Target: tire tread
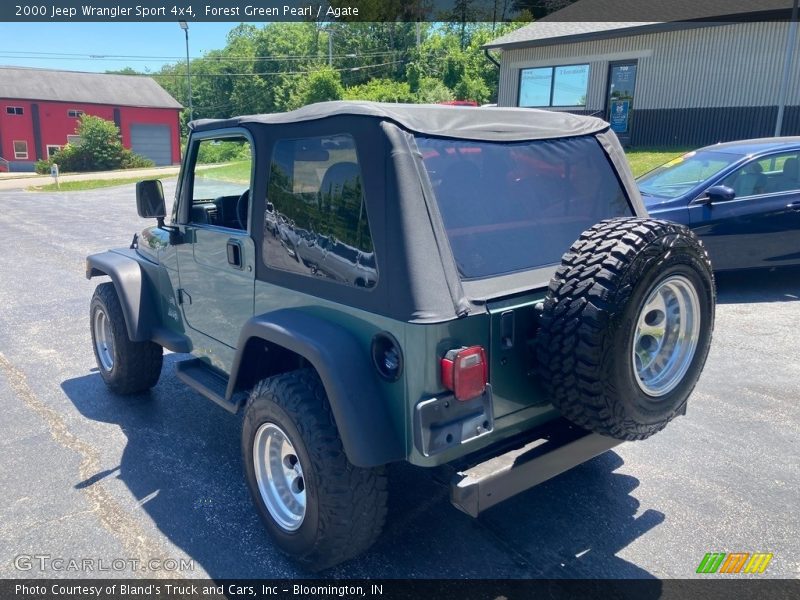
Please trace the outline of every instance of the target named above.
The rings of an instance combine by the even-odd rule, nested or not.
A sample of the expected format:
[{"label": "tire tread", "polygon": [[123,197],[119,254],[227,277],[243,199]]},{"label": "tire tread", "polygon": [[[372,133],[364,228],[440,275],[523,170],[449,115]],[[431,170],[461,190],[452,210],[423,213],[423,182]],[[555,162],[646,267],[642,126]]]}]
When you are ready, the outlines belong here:
[{"label": "tire tread", "polygon": [[602,221],[584,232],[565,254],[548,288],[536,341],[536,356],[538,373],[554,404],[566,418],[584,428],[619,439],[628,440],[644,439],[663,429],[684,407],[679,405],[666,418],[654,423],[637,422],[628,416],[608,373],[611,354],[609,328],[614,329],[620,308],[626,304],[638,279],[666,250],[677,249],[688,252],[710,282],[713,296],[713,274],[707,252],[695,235],[682,225],[649,218],[617,218]]},{"label": "tire tread", "polygon": [[[321,380],[313,369],[300,369],[263,380],[253,389],[248,400],[245,419],[252,418],[254,404],[265,401],[275,402],[291,417],[301,436],[311,461],[320,500],[318,529],[314,545],[302,556],[294,557],[305,566],[315,571],[324,569],[354,557],[373,545],[383,530],[387,511],[387,480],[384,467],[364,468],[353,466],[347,459]],[[253,430],[259,425],[251,422]]]}]

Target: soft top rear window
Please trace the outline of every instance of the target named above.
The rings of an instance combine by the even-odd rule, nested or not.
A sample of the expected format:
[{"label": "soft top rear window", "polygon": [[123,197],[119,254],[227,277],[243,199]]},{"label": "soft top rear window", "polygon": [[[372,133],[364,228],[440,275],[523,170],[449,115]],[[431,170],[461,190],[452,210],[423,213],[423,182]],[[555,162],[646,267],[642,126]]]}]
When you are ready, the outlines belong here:
[{"label": "soft top rear window", "polygon": [[633,214],[624,190],[599,142],[592,136],[514,143],[479,142],[417,136],[417,143],[430,179],[459,272],[464,279],[480,279],[555,264],[582,232],[602,219]]}]

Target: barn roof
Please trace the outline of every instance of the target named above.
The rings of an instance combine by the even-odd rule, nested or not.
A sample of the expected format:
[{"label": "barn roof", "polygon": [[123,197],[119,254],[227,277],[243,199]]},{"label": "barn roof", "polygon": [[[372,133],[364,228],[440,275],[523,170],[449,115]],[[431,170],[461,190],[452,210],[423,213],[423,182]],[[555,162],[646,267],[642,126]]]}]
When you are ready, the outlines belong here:
[{"label": "barn roof", "polygon": [[0,97],[8,99],[73,102],[127,106],[182,109],[182,105],[173,98],[151,77],[16,67],[0,67]]}]

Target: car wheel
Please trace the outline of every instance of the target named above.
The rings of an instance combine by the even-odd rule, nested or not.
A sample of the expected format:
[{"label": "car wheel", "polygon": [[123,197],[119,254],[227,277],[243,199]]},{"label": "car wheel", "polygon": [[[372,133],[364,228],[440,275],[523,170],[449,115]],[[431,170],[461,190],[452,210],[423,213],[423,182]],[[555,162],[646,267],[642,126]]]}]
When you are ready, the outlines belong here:
[{"label": "car wheel", "polygon": [[381,533],[386,515],[387,488],[384,468],[359,468],[347,460],[321,381],[314,370],[302,369],[273,377],[260,382],[250,395],[245,414],[242,436],[242,449],[248,485],[258,512],[269,533],[280,549],[312,570],[318,571],[352,558],[370,547]]},{"label": "car wheel", "polygon": [[157,382],[161,373],[163,358],[163,350],[161,346],[150,341],[138,342],[131,341],[128,335],[125,319],[117,293],[113,283],[104,283],[97,286],[90,305],[90,326],[95,357],[100,374],[105,382],[114,392],[124,395],[141,392],[152,388]]},{"label": "car wheel", "polygon": [[583,233],[562,259],[562,263],[551,282],[544,304],[537,342],[538,370],[552,401],[565,417],[586,429],[622,440],[643,440],[664,428],[674,417],[685,412],[686,404],[703,368],[711,341],[715,308],[715,290],[711,264],[701,242],[685,226],[651,219],[623,218],[604,221]]}]

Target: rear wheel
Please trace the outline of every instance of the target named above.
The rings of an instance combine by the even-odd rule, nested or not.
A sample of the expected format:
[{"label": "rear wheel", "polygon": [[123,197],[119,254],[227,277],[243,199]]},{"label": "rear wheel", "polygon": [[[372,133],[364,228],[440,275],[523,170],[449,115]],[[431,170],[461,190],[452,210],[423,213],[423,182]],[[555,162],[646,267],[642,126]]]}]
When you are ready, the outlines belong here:
[{"label": "rear wheel", "polygon": [[156,384],[160,376],[163,359],[163,350],[161,346],[150,341],[140,342],[131,341],[128,335],[125,319],[117,293],[113,283],[101,283],[96,289],[90,305],[90,325],[94,352],[100,374],[104,381],[114,392],[124,395],[145,391]]},{"label": "rear wheel", "polygon": [[280,549],[312,570],[321,570],[352,558],[369,548],[381,533],[386,515],[387,485],[384,468],[357,468],[347,460],[321,381],[312,369],[301,369],[264,380],[255,387],[248,401],[242,433],[242,449],[248,485],[257,510],[269,533]]},{"label": "rear wheel", "polygon": [[705,249],[691,231],[680,225],[651,219],[627,218],[606,220],[583,233],[566,254],[548,290],[537,340],[537,355],[540,375],[555,405],[568,419],[592,431],[624,440],[644,439],[663,429],[676,415],[681,414],[704,366],[710,344],[714,321],[715,293],[711,266]]}]

